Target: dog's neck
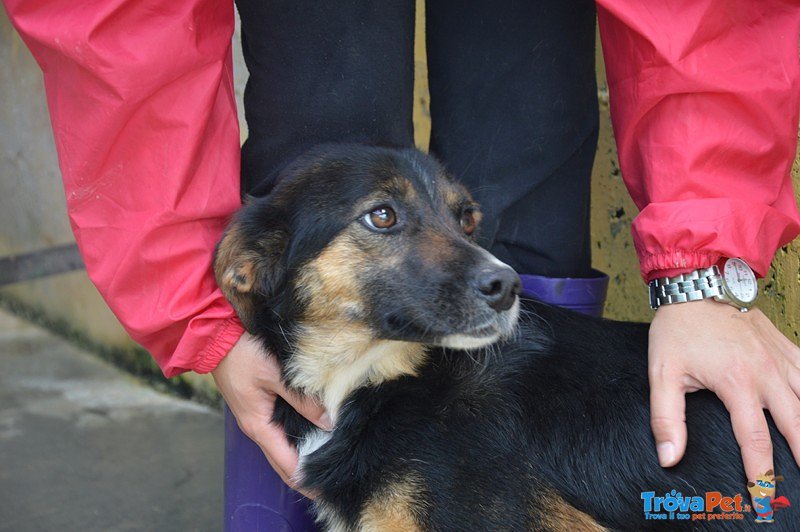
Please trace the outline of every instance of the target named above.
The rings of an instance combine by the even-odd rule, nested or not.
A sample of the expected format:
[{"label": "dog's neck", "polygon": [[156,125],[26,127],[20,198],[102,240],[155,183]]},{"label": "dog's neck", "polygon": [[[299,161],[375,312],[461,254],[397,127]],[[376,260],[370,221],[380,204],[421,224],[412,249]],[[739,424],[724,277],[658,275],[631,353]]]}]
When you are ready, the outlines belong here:
[{"label": "dog's neck", "polygon": [[334,422],[346,397],[353,391],[363,386],[375,385],[406,375],[414,375],[427,356],[422,344],[416,343],[375,339],[367,327],[345,322],[333,324],[317,325],[299,325],[295,330],[291,356],[287,357],[284,368],[287,380],[291,386],[320,399]]}]

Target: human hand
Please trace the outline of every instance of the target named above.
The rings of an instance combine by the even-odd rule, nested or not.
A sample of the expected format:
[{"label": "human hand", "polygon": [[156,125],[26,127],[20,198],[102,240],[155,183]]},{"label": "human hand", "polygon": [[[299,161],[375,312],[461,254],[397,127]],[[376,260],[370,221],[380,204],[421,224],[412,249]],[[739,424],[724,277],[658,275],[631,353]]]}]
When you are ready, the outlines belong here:
[{"label": "human hand", "polygon": [[778,428],[789,443],[796,461],[800,461],[800,349],[782,334],[758,308],[743,313],[732,306],[709,300],[660,307],[649,328],[649,375],[651,390],[651,424],[661,465],[667,467],[674,465],[682,458],[686,448],[687,432],[685,421],[685,394],[705,388],[714,391],[729,411],[734,433],[741,450],[747,478],[751,480],[773,468],[772,444],[763,408],[769,410]]},{"label": "human hand", "polygon": [[234,416],[241,430],[259,446],[273,468],[290,487],[297,489],[294,476],[298,461],[297,450],[289,444],[282,427],[271,422],[277,396],[282,397],[299,413],[324,430],[331,430],[331,421],[324,408],[309,398],[300,396],[286,389],[280,378],[280,370],[275,358],[265,352],[259,343],[249,333],[244,333],[231,350],[212,373],[217,386]]}]

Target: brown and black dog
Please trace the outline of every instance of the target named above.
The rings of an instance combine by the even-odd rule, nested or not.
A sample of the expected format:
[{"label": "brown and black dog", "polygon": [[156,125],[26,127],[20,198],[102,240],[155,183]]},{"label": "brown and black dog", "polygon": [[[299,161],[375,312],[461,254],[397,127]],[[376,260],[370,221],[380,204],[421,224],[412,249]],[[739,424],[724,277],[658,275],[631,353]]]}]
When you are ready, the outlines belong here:
[{"label": "brown and black dog", "polygon": [[[287,387],[318,398],[330,412],[335,428],[330,434],[319,430],[279,400],[273,422],[282,424],[300,454],[301,486],[318,494],[315,504],[321,525],[328,530],[558,530],[720,528],[719,521],[646,520],[643,493],[662,495],[676,490],[688,498],[716,490],[729,497],[744,491],[746,482],[726,408],[710,393],[699,392],[687,397],[688,453],[678,466],[664,471],[658,464],[649,427],[647,371],[647,326],[592,318],[521,298],[518,275],[473,241],[481,217],[479,207],[433,158],[414,150],[352,145],[320,145],[283,169],[269,196],[250,200],[233,220],[218,247],[215,264],[218,282],[247,328],[279,362]],[[800,490],[800,475],[785,441],[773,430],[776,468],[784,474],[786,491]],[[787,510],[773,527],[800,530],[800,516]],[[748,514],[727,526],[751,527],[754,517]]]}]

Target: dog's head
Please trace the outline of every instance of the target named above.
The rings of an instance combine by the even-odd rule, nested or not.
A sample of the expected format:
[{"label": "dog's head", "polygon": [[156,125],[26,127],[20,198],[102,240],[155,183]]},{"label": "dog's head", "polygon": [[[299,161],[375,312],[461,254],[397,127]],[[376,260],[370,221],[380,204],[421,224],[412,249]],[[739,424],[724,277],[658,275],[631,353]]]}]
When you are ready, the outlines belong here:
[{"label": "dog's head", "polygon": [[[434,159],[415,150],[402,150],[352,145],[324,145],[313,150],[285,168],[269,196],[248,202],[234,219],[218,247],[215,265],[218,284],[232,303],[247,329],[278,351],[284,366],[297,366],[297,357],[308,359],[307,370],[324,371],[333,361],[345,367],[361,363],[366,356],[371,373],[384,374],[379,365],[387,361],[384,351],[406,352],[401,373],[412,371],[425,345],[467,349],[488,345],[511,333],[517,321],[520,280],[512,269],[475,244],[474,237],[482,213],[465,188],[451,179]],[[289,383],[303,388],[303,379],[288,369]]]}]

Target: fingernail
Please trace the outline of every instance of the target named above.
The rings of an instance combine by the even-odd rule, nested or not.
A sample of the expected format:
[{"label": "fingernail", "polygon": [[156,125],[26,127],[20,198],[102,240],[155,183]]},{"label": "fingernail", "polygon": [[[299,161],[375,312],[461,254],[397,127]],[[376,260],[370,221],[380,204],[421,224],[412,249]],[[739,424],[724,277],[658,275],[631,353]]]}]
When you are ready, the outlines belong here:
[{"label": "fingernail", "polygon": [[657,445],[657,452],[660,464],[662,467],[666,467],[671,466],[673,462],[675,457],[675,448],[672,442],[665,442]]},{"label": "fingernail", "polygon": [[319,419],[319,423],[320,427],[327,431],[331,431],[333,427],[332,420],[329,413],[325,412]]}]

